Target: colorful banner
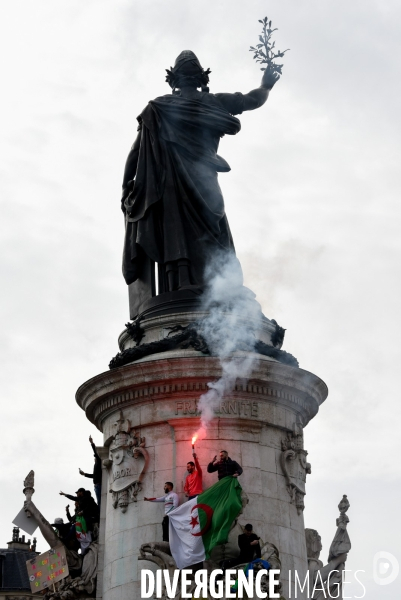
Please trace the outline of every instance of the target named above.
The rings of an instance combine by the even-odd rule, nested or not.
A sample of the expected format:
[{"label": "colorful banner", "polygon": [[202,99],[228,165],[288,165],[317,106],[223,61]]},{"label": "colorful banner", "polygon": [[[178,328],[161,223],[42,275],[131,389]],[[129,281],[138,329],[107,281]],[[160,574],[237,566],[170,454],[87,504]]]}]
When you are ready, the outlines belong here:
[{"label": "colorful banner", "polygon": [[67,577],[69,573],[64,545],[61,545],[40,555],[35,556],[26,562],[26,564],[32,593],[41,591],[51,586],[55,583]]}]

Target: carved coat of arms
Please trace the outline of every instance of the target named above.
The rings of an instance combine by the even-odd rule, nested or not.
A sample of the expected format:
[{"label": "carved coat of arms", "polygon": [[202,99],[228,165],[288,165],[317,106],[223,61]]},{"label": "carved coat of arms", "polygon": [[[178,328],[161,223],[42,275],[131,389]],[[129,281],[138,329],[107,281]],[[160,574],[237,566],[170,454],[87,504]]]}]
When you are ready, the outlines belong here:
[{"label": "carved coat of arms", "polygon": [[119,419],[115,424],[116,432],[109,449],[109,459],[104,462],[105,466],[109,467],[111,471],[109,479],[110,483],[109,491],[113,496],[113,505],[115,509],[118,505],[124,513],[129,503],[137,501],[137,495],[141,488],[141,483],[146,471],[148,465],[149,457],[145,447],[145,438],[140,436],[131,425],[130,421],[124,418],[121,410]]}]

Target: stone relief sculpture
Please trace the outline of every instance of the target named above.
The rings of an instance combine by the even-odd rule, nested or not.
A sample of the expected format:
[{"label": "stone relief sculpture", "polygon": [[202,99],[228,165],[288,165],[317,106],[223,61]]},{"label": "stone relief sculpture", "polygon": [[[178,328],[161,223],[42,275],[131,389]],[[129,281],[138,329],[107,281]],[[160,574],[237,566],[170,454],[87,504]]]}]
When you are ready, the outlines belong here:
[{"label": "stone relief sculpture", "polygon": [[348,518],[345,514],[350,505],[345,494],[338,507],[340,511],[340,517],[336,519],[337,531],[330,547],[328,563],[325,567],[319,558],[322,547],[321,538],[317,531],[313,529],[305,529],[308,562],[309,580],[309,588],[311,592],[316,589],[315,593],[311,595],[312,600],[321,600],[330,597],[342,598],[342,572],[345,567],[345,563],[348,553],[351,548],[351,544],[347,530]]},{"label": "stone relief sculpture", "polygon": [[[50,599],[59,600],[71,600],[82,597],[86,598],[88,595],[92,595],[96,589],[96,583],[98,552],[97,531],[93,532],[93,540],[84,556],[66,546],[58,536],[52,527],[34,504],[31,499],[34,482],[34,473],[32,470],[24,482],[24,492],[27,498],[24,504],[24,508],[28,516],[35,519],[44,538],[52,549],[60,545],[65,547],[67,562],[70,571],[70,575],[59,583],[56,591],[48,590],[44,597],[46,600]],[[74,578],[71,572],[81,573]]]},{"label": "stone relief sculpture", "polygon": [[114,424],[116,431],[109,449],[109,459],[102,462],[111,472],[111,481],[109,490],[113,497],[113,508],[121,507],[122,512],[126,512],[129,502],[136,502],[138,493],[141,489],[141,483],[148,467],[149,457],[148,453],[145,449],[145,438],[140,436],[131,425],[130,421],[124,417],[122,411],[120,411],[120,416],[117,422]]},{"label": "stone relief sculpture", "polygon": [[304,503],[306,475],[311,473],[311,465],[306,459],[308,453],[303,446],[303,431],[301,423],[298,422],[294,427],[293,432],[289,433],[286,438],[282,441],[282,453],[280,457],[280,463],[282,470],[287,482],[287,488],[291,498],[291,502],[295,503],[298,513],[301,514],[305,507]]}]

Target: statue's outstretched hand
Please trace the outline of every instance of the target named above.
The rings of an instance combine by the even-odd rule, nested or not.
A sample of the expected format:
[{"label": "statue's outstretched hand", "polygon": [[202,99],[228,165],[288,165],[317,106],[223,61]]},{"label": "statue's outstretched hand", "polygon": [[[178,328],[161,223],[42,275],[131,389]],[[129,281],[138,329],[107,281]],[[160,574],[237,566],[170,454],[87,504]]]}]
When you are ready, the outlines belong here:
[{"label": "statue's outstretched hand", "polygon": [[267,67],[264,72],[263,75],[261,84],[264,88],[268,89],[272,89],[276,82],[280,79],[280,75],[275,71]]}]

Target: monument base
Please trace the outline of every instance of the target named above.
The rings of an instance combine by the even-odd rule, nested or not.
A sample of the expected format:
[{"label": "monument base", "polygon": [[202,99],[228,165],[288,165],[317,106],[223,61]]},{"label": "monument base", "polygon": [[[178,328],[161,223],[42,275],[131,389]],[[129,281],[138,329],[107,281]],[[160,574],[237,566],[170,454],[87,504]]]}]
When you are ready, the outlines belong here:
[{"label": "monument base", "polygon": [[[143,502],[144,497],[162,497],[165,481],[172,481],[181,503],[186,500],[183,489],[187,462],[192,459],[191,439],[200,423],[197,403],[201,395],[208,390],[208,384],[221,376],[220,360],[197,351],[180,349],[154,355],[99,375],[83,384],[77,391],[77,401],[90,421],[103,433],[106,459],[104,463],[102,509],[103,537],[99,553],[98,598],[109,600],[140,598],[140,568],[150,568],[141,546],[162,541],[163,504]],[[220,556],[229,556],[236,552],[238,535],[242,526],[249,522],[263,542],[277,547],[281,564],[282,595],[288,599],[289,572],[297,572],[302,581],[308,569],[303,516],[306,473],[311,471],[303,445],[303,429],[316,414],[320,405],[327,397],[327,388],[323,381],[309,372],[282,364],[266,356],[258,355],[251,377],[246,381],[237,381],[235,387],[220,403],[204,438],[197,441],[196,450],[203,473],[204,490],[217,481],[216,473],[207,474],[207,465],[220,450],[224,450],[244,468],[239,480],[247,501],[225,546],[220,549]],[[234,353],[232,361],[241,360],[245,353]],[[163,327],[162,318],[157,316],[159,327]]]}]

